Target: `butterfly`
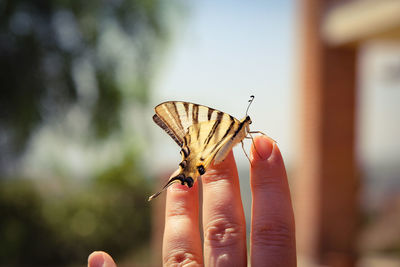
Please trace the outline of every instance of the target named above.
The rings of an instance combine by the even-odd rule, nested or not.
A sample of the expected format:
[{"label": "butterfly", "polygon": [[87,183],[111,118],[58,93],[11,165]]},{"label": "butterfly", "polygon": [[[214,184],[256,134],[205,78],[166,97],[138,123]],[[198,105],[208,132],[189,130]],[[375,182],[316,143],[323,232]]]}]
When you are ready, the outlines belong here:
[{"label": "butterfly", "polygon": [[[251,133],[264,133],[257,131],[251,132],[249,126],[252,122],[247,112],[255,96],[251,96],[246,112],[245,118],[239,120],[228,114],[212,108],[197,104],[179,101],[170,101],[162,103],[156,106],[153,121],[165,131],[181,148],[181,152],[182,160],[179,164],[179,168],[176,175],[170,178],[164,187],[158,192],[149,197],[148,201],[154,199],[170,185],[178,182],[191,188],[198,178],[205,173],[213,160],[215,165],[222,162],[230,151],[232,147],[241,142],[243,148],[243,139],[248,137]],[[249,157],[245,151],[246,156]]]}]

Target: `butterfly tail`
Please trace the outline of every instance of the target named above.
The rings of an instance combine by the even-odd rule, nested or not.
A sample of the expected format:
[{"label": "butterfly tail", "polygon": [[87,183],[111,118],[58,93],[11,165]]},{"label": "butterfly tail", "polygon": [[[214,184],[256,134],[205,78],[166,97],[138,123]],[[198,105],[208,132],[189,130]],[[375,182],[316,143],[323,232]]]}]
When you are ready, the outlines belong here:
[{"label": "butterfly tail", "polygon": [[155,198],[157,197],[171,185],[178,182],[183,183],[185,178],[186,177],[182,174],[179,174],[171,178],[170,179],[164,187],[158,192],[152,195],[148,198],[148,201],[150,201]]}]

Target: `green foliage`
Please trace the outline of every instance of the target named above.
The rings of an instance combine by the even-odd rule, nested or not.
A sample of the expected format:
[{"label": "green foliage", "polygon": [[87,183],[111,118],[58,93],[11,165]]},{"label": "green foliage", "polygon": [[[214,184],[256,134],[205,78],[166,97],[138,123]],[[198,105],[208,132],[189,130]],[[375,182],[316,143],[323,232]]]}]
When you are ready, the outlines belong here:
[{"label": "green foliage", "polygon": [[0,243],[0,265],[27,266],[48,266],[84,263],[88,255],[95,250],[105,250],[117,257],[147,245],[151,228],[149,224],[150,218],[150,206],[147,202],[147,198],[150,193],[149,186],[146,179],[137,172],[135,167],[131,165],[132,160],[127,158],[120,166],[115,166],[100,175],[82,188],[71,186],[56,194],[48,194],[49,188],[37,188],[38,184],[42,187],[47,183],[34,183],[30,180],[22,179],[2,180],[0,187],[0,232],[2,239]]},{"label": "green foliage", "polygon": [[[148,184],[140,167],[143,132],[128,125],[126,117],[141,117],[150,95],[151,82],[158,57],[167,39],[167,24],[164,17],[166,2],[159,0],[102,0],[98,1],[48,0],[33,1],[27,0],[0,1],[0,245],[0,266],[51,266],[84,263],[89,253],[95,250],[105,250],[117,257],[145,245],[149,236],[150,212],[146,197],[150,194]],[[25,169],[20,160],[28,145],[31,159],[36,169],[35,174],[22,174],[18,171]],[[74,176],[77,172],[71,171],[71,162],[76,163],[86,170]]]},{"label": "green foliage", "polygon": [[163,14],[164,6],[161,0],[88,1],[52,0],[31,1],[27,0],[0,1],[0,147],[0,171],[23,152],[34,130],[42,123],[59,120],[72,106],[80,106],[90,118],[90,131],[93,139],[103,139],[120,130],[120,119],[124,103],[131,105],[142,105],[147,102],[153,70],[153,59],[166,39],[166,25]]}]

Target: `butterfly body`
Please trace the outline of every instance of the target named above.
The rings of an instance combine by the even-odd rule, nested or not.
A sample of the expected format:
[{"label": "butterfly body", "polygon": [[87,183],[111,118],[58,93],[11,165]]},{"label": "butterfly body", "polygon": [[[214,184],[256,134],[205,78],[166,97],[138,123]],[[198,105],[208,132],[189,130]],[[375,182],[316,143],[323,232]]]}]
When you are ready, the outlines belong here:
[{"label": "butterfly body", "polygon": [[178,174],[170,178],[168,182],[161,191],[151,196],[149,201],[157,196],[166,188],[173,183],[178,182],[191,188],[198,178],[205,173],[213,160],[216,165],[223,161],[233,146],[239,143],[246,137],[250,130],[251,119],[248,115],[240,121],[228,114],[208,107],[192,103],[176,101],[168,101],[161,104],[155,107],[156,114],[152,117],[156,124],[166,131],[181,148],[181,152],[182,159],[179,165]]}]

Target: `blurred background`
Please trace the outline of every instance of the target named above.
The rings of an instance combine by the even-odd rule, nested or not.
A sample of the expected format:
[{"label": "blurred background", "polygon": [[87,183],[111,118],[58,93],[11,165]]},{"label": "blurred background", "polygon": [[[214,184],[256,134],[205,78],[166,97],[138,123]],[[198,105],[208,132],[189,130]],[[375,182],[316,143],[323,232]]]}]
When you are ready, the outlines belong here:
[{"label": "blurred background", "polygon": [[[105,1],[37,1],[16,0],[0,2],[0,266],[85,266],[88,254],[97,249],[110,252],[121,266],[160,266],[164,196],[149,203],[146,198],[160,188],[180,161],[179,148],[151,119],[155,105],[167,100],[184,100],[209,106],[226,112],[239,119],[244,116],[249,96],[256,95],[248,115],[252,116],[252,129],[265,132],[279,143],[288,171],[296,217],[299,266],[400,266],[400,258],[400,64],[400,2],[396,0],[368,0],[346,1],[324,0],[240,1],[119,0]],[[240,148],[234,151],[238,163],[245,214],[249,219],[251,200],[247,160]]]}]

